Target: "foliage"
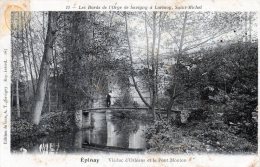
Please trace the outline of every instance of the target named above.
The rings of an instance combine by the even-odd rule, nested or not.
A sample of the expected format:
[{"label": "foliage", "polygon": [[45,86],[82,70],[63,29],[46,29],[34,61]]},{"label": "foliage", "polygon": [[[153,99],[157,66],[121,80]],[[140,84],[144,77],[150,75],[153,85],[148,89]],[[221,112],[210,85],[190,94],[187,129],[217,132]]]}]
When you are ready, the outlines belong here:
[{"label": "foliage", "polygon": [[257,44],[247,43],[238,43],[222,47],[218,47],[218,49],[212,51],[208,54],[205,55],[205,60],[201,60],[208,70],[206,71],[207,75],[207,79],[203,85],[209,85],[216,91],[215,95],[210,95],[208,92],[208,99],[206,100],[211,100],[218,104],[225,104],[224,111],[224,122],[228,124],[230,123],[240,123],[241,133],[247,134],[252,140],[256,141],[257,128],[257,124],[254,120],[253,122],[252,113],[256,112],[257,102]]},{"label": "foliage", "polygon": [[[183,93],[175,101],[175,105],[187,103],[192,90],[194,98],[200,100],[201,109],[195,110],[191,113],[187,123],[177,128],[176,125],[172,125],[165,120],[158,120],[148,130],[147,135],[150,151],[171,152],[175,153],[192,151],[195,146],[190,143],[181,143],[186,146],[179,150],[174,150],[172,143],[179,146],[179,140],[176,141],[172,135],[173,131],[178,132],[182,139],[195,140],[199,145],[195,150],[199,152],[219,152],[232,153],[257,152],[257,120],[252,117],[256,115],[257,99],[257,43],[237,43],[228,45],[221,46],[211,49],[203,50],[197,54],[190,54],[184,55],[181,59],[180,65],[178,73],[180,76],[176,76],[176,71],[172,72],[181,84],[176,91]],[[174,85],[168,89],[169,95],[173,93]],[[184,88],[190,88],[187,90]],[[175,70],[174,66],[172,69]]]},{"label": "foliage", "polygon": [[[174,107],[183,110],[192,110],[187,124],[176,125],[170,124],[171,120],[156,120],[147,131],[147,140],[151,151],[170,152],[176,153],[193,151],[237,152],[242,151],[255,152],[257,140],[257,110],[257,81],[258,43],[252,40],[256,37],[253,33],[255,14],[251,13],[251,20],[244,20],[247,13],[235,12],[190,12],[166,13],[153,11],[155,12],[135,12],[131,13],[121,12],[56,12],[57,16],[54,26],[58,28],[51,59],[48,63],[50,70],[48,85],[46,91],[45,103],[51,106],[52,101],[57,102],[58,109],[73,111],[79,108],[91,107],[93,101],[100,96],[104,96],[110,90],[109,85],[115,75],[119,78],[119,85],[121,92],[114,105],[122,107],[130,106],[139,107],[131,96],[130,87],[134,85],[129,81],[130,76],[141,100],[146,101],[141,95],[146,91],[149,95],[150,101],[144,104],[154,111],[158,108],[165,108],[169,111]],[[46,34],[46,12],[41,12],[28,14],[14,12],[12,19],[12,102],[17,108],[17,113],[29,112],[31,103],[34,99],[35,89],[39,79],[40,66],[43,54]],[[17,120],[12,118],[12,140],[19,140],[23,138],[46,134],[62,130],[70,130],[70,124],[73,117],[70,112],[60,115],[53,114],[56,108],[47,110],[47,105],[40,126],[35,126],[23,119]],[[132,125],[134,131],[139,128],[133,125],[132,119],[143,119],[144,115],[130,111],[123,111],[113,116],[121,119],[120,124],[127,120],[127,124]],[[250,25],[250,37],[240,28],[247,21]],[[22,100],[16,101],[15,94],[19,94],[17,99]],[[12,115],[16,111],[12,107]],[[162,98],[158,95],[162,92]],[[26,117],[25,113],[21,118]],[[131,126],[126,126],[123,130]]]},{"label": "foliage", "polygon": [[124,119],[122,120],[126,119],[139,120],[145,121],[146,120],[150,120],[151,118],[148,113],[148,115],[147,116],[147,111],[145,110],[131,109],[133,110],[124,110],[126,109],[120,111],[116,111],[112,113],[112,117],[116,119]]},{"label": "foliage", "polygon": [[31,135],[35,134],[35,132],[37,128],[36,126],[35,126],[31,123],[23,119],[15,121],[13,121],[11,123],[11,137],[12,141],[19,140],[24,138],[31,137]]},{"label": "foliage", "polygon": [[53,133],[61,131],[70,131],[74,129],[73,117],[73,113],[69,113],[68,112],[64,113],[50,113],[43,115],[43,121],[39,125],[35,125],[30,122],[28,121],[30,120],[22,119],[12,120],[11,125],[11,137],[12,143],[14,143],[18,141],[26,138],[30,138],[40,136],[48,135],[49,133]]},{"label": "foliage", "polygon": [[158,120],[147,129],[146,133],[146,137],[148,145],[148,152],[174,153],[255,153],[257,150],[257,145],[248,141],[248,140],[239,135],[235,133],[233,127],[229,127],[220,120],[221,118],[212,113],[211,116],[202,122],[196,120],[190,121],[184,125],[180,126],[173,125],[169,123],[165,120]]},{"label": "foliage", "polygon": [[138,107],[138,104],[134,101],[133,100],[131,96],[129,91],[123,91],[123,95],[122,93],[121,97],[117,98],[113,105],[115,106],[122,107]]},{"label": "foliage", "polygon": [[118,40],[117,32],[115,32],[116,28],[104,23],[103,20],[106,16],[101,13],[88,13],[74,12],[73,14],[63,13],[64,17],[69,18],[65,21],[69,23],[68,24],[62,34],[60,42],[61,46],[65,48],[61,53],[64,57],[61,63],[62,69],[62,78],[64,85],[65,96],[62,97],[66,104],[71,104],[71,108],[83,107],[79,104],[83,101],[89,101],[98,93],[104,94],[108,92],[108,79],[110,76],[111,70],[115,69],[114,67],[116,59],[112,56],[110,51],[117,46]]},{"label": "foliage", "polygon": [[189,153],[192,151],[197,152],[201,152],[205,150],[205,146],[204,149],[202,143],[195,139],[189,136],[185,136],[184,132],[186,132],[179,128],[178,128],[174,125],[172,125],[165,120],[157,120],[154,124],[150,126],[146,132],[146,137],[148,145],[148,151],[151,152],[172,153]]}]

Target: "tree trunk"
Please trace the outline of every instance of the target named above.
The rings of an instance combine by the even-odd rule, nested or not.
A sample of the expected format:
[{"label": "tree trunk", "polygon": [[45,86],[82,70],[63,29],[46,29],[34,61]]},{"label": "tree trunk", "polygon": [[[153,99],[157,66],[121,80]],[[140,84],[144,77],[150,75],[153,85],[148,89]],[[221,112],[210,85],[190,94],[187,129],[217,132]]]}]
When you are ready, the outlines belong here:
[{"label": "tree trunk", "polygon": [[167,117],[169,120],[170,117],[171,109],[174,103],[174,99],[176,98],[176,90],[177,84],[174,84],[174,88],[172,96],[170,98],[169,104],[168,104],[166,109],[167,113]]},{"label": "tree trunk", "polygon": [[55,85],[54,86],[56,96],[55,94],[55,100],[57,105],[56,106],[57,110],[59,107],[59,91],[58,87],[59,79],[59,73],[57,65],[58,64],[57,59],[57,54],[56,47],[54,47],[53,52],[54,50],[53,59],[54,68],[53,72]]},{"label": "tree trunk", "polygon": [[128,28],[127,19],[127,15],[125,12],[125,19],[126,29],[126,33],[127,41],[129,49],[130,60],[131,66],[131,77],[135,88],[139,96],[144,103],[148,108],[152,108],[151,107],[147,101],[145,100],[140,91],[135,80],[134,75],[133,68],[133,64],[132,55],[130,42],[129,37]]},{"label": "tree trunk", "polygon": [[156,72],[155,76],[156,82],[156,88],[155,86],[156,94],[156,103],[158,103],[158,82],[159,84],[158,80],[158,77],[159,63],[160,45],[161,37],[161,13],[162,15],[161,11],[159,17],[159,21],[158,36],[158,44],[157,48],[156,63],[156,70],[155,68]]},{"label": "tree trunk", "polygon": [[35,87],[33,74],[32,70],[32,66],[30,58],[29,44],[28,31],[28,25],[27,27],[25,23],[26,37],[27,51],[28,58],[30,71],[31,80],[33,89],[33,94],[35,95],[36,92]]},{"label": "tree trunk", "polygon": [[156,92],[156,66],[155,53],[155,49],[156,33],[156,12],[153,12],[153,34],[152,32],[153,36],[152,49],[152,57],[151,55],[152,61],[152,104],[151,104],[153,116],[155,119],[155,108]]},{"label": "tree trunk", "polygon": [[34,53],[33,41],[32,34],[31,24],[29,21],[28,25],[29,23],[29,33],[31,41],[30,39],[30,45],[32,56],[34,68],[35,74],[35,78],[37,84],[38,75],[39,71],[37,63],[36,57]]},{"label": "tree trunk", "polygon": [[[21,15],[21,21],[23,21],[22,25],[23,27],[20,29],[22,30],[21,34],[22,42],[22,53],[24,65],[25,69],[24,67],[26,78],[26,82],[27,82],[26,86],[26,90],[24,94],[25,94],[27,103],[29,99],[29,89],[30,91],[29,87],[29,83],[28,74],[26,61],[25,57],[24,42],[25,44],[24,39],[24,28],[23,24],[24,26],[24,19],[25,19],[23,15]],[[24,14],[23,12],[22,14]]]},{"label": "tree trunk", "polygon": [[[20,73],[19,60],[19,56],[20,55],[16,54],[16,105],[17,113],[17,117],[20,118],[20,110],[19,95],[19,85]],[[18,13],[18,17],[19,19],[19,15]],[[18,30],[19,32],[19,27]]]},{"label": "tree trunk", "polygon": [[184,20],[182,30],[181,39],[179,47],[179,51],[177,59],[177,67],[179,65],[180,61],[180,57],[183,51],[183,46],[185,34],[187,19],[187,12],[185,12]]},{"label": "tree trunk", "polygon": [[[19,72],[17,72],[16,87],[16,101],[17,113],[17,117],[20,118],[20,110],[19,95],[19,74],[20,76]],[[16,66],[19,66],[19,64],[18,62]],[[16,55],[18,55],[17,53]],[[17,71],[19,71],[18,69]],[[18,56],[17,57],[18,59]]]},{"label": "tree trunk", "polygon": [[43,39],[45,39],[45,12],[43,12],[43,27],[42,25],[43,31]]},{"label": "tree trunk", "polygon": [[172,106],[173,106],[174,102],[174,100],[182,93],[176,94],[176,89],[178,82],[179,69],[180,59],[181,56],[183,51],[183,46],[185,34],[186,25],[187,21],[187,12],[185,12],[183,24],[182,29],[181,38],[179,46],[179,51],[177,52],[179,52],[177,56],[177,59],[175,69],[175,75],[177,79],[173,84],[174,84],[174,89],[173,93],[170,97],[170,100],[167,106],[167,118],[169,119],[170,114]]},{"label": "tree trunk", "polygon": [[147,15],[145,11],[145,26],[146,42],[146,48],[147,64],[147,68],[148,70],[147,75],[148,85],[148,89],[150,97],[150,104],[152,103],[152,99],[151,96],[152,98],[151,86],[150,88],[151,83],[150,78],[150,64],[149,60],[150,62],[149,57],[149,40],[148,36],[147,23]]},{"label": "tree trunk", "polygon": [[33,104],[32,113],[32,122],[37,125],[39,124],[41,116],[42,109],[44,102],[49,74],[50,65],[52,53],[52,48],[54,40],[55,34],[54,28],[53,25],[54,21],[54,17],[55,13],[51,12],[49,12],[48,15],[48,25],[46,37],[44,45],[44,53],[42,59],[39,77],[37,85],[37,89],[35,97]]}]

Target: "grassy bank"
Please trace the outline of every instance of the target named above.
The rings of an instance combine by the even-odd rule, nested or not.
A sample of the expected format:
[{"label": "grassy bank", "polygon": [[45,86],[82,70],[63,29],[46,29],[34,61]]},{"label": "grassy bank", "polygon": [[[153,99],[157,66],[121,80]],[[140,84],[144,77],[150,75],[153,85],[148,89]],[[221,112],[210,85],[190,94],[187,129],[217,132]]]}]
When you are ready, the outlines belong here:
[{"label": "grassy bank", "polygon": [[44,136],[48,135],[52,133],[67,131],[71,131],[75,128],[74,121],[74,116],[73,112],[62,112],[54,113],[56,112],[53,112],[49,113],[43,114],[42,119],[39,125],[35,125],[30,122],[29,119],[16,119],[12,120],[11,125],[11,146],[12,148],[16,147],[16,143],[22,140],[24,140],[30,138],[35,138]]},{"label": "grassy bank", "polygon": [[[147,129],[146,136],[147,141],[148,145],[148,151],[152,153],[154,152],[169,153],[211,153],[232,154],[230,153],[241,154],[245,153],[248,154],[252,154],[257,153],[257,141],[250,139],[254,136],[251,136],[242,131],[238,131],[237,127],[233,126],[223,123],[222,117],[217,114],[213,112],[211,113],[207,113],[208,115],[206,119],[202,120],[191,120],[184,124],[174,124],[174,122],[165,120],[158,120]],[[257,130],[254,134],[257,135]]]}]

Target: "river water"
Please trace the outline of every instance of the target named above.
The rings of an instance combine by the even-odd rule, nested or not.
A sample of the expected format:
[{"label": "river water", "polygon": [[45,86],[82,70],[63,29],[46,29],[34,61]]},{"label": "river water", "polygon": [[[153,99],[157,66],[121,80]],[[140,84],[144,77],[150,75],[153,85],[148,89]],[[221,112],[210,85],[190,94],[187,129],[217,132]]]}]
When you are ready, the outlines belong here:
[{"label": "river water", "polygon": [[19,146],[25,148],[27,152],[36,153],[41,153],[48,154],[66,152],[64,153],[73,152],[133,152],[131,151],[137,152],[145,150],[146,146],[145,136],[145,131],[148,124],[143,121],[121,117],[115,116],[114,112],[121,112],[117,111],[103,110],[105,111],[93,111],[83,115],[84,124],[89,126],[92,128],[86,128],[86,129],[74,132],[63,132],[52,134],[42,137],[35,139],[31,139],[20,141]]}]

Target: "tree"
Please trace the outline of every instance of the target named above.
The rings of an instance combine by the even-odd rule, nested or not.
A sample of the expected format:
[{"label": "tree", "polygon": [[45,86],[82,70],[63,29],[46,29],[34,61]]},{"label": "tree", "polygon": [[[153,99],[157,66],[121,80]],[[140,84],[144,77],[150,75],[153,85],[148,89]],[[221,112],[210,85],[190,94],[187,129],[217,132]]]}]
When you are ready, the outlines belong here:
[{"label": "tree", "polygon": [[[140,27],[135,27],[131,29],[137,29],[136,31],[134,30],[135,34],[131,33],[131,35],[134,39],[138,36],[144,35],[146,39],[145,42],[146,48],[142,48],[147,52],[143,52],[143,53],[147,60],[143,60],[143,69],[136,69],[140,71],[139,72],[138,76],[141,77],[143,83],[147,88],[150,95],[150,102],[148,103],[144,98],[136,81],[134,77],[135,75],[133,63],[133,56],[132,51],[133,49],[131,45],[130,38],[129,28],[127,15],[125,12],[126,35],[126,39],[129,52],[131,71],[131,77],[133,81],[135,89],[142,100],[146,106],[150,109],[155,119],[155,110],[156,104],[158,100],[158,96],[159,72],[159,62],[161,42],[161,36],[162,24],[163,20],[162,13],[153,12],[149,16],[145,11],[144,15],[142,12],[141,14],[137,13],[132,14],[132,17],[137,17],[140,21],[144,23],[144,31],[143,35]],[[148,41],[151,35],[151,39],[152,38],[151,42]],[[142,51],[137,52],[142,55]],[[140,55],[134,55],[136,57]],[[150,35],[150,36],[148,34],[152,34]]]},{"label": "tree", "polygon": [[[36,92],[35,85],[36,85],[35,82],[33,74],[32,63],[35,63],[34,61],[32,62],[31,59],[30,54],[31,56],[30,52],[29,45],[28,28],[28,26],[29,25],[25,24],[25,28],[26,40],[26,46],[28,59],[30,71],[31,80],[33,89],[33,92],[34,96]],[[32,48],[31,50],[33,50]]]},{"label": "tree", "polygon": [[[184,61],[183,55],[187,55],[193,52],[196,52],[202,48],[209,48],[217,43],[219,39],[227,38],[227,39],[234,35],[234,32],[240,31],[237,28],[243,23],[240,21],[241,15],[240,13],[217,13],[219,12],[211,13],[205,12],[201,13],[187,12],[181,12],[180,14],[172,15],[168,15],[168,17],[165,25],[166,29],[166,33],[168,33],[172,41],[170,44],[172,44],[173,53],[172,54],[176,62],[173,66],[172,76],[172,80],[169,86],[169,92],[170,98],[167,106],[168,116],[172,107],[173,107],[174,101],[176,99],[182,95],[190,89],[196,85],[183,86],[182,81],[183,77],[179,74],[185,73],[190,66],[188,67]],[[180,27],[180,20],[183,23]],[[207,22],[207,24],[203,24],[202,22]]]},{"label": "tree", "polygon": [[169,118],[172,106],[173,106],[174,102],[174,100],[182,93],[177,93],[177,91],[176,90],[180,88],[176,88],[181,85],[178,85],[178,81],[180,78],[179,74],[180,70],[180,58],[182,54],[183,50],[183,46],[185,34],[187,20],[187,16],[188,16],[187,12],[185,12],[183,22],[182,28],[180,41],[177,55],[177,59],[176,63],[175,70],[174,70],[176,78],[174,82],[173,80],[173,91],[170,96],[169,104],[167,106],[167,117]]},{"label": "tree", "polygon": [[[20,69],[19,56],[20,55],[16,54],[16,105],[17,113],[17,117],[20,118],[20,97],[19,90],[20,74]],[[19,15],[18,13],[18,17],[19,19]]]},{"label": "tree", "polygon": [[[28,76],[27,65],[25,53],[25,49],[24,49],[25,47],[24,42],[25,44],[24,37],[24,26],[25,18],[24,13],[21,13],[21,17],[22,25],[21,23],[22,27],[21,29],[22,33],[21,31],[22,45],[22,55],[24,64],[24,68],[26,77],[26,85],[27,85],[26,87],[28,88],[25,90],[29,92],[29,81]],[[26,98],[27,103],[29,99],[29,95],[25,95],[26,97]]]},{"label": "tree", "polygon": [[144,103],[144,104],[150,108],[151,108],[150,104],[145,100],[140,91],[137,85],[137,83],[134,76],[133,65],[133,60],[132,55],[131,46],[129,38],[128,25],[127,19],[127,15],[126,13],[124,14],[125,20],[126,35],[128,46],[129,57],[130,59],[131,69],[130,74],[135,88],[138,94]]},{"label": "tree", "polygon": [[39,77],[37,85],[37,89],[36,92],[35,97],[32,108],[32,122],[37,125],[39,124],[41,116],[42,109],[44,102],[49,74],[50,65],[52,57],[53,48],[53,44],[55,37],[56,31],[54,22],[55,23],[57,20],[57,13],[53,12],[49,12],[48,15],[48,27],[46,37],[44,44],[44,53],[42,59]]}]

